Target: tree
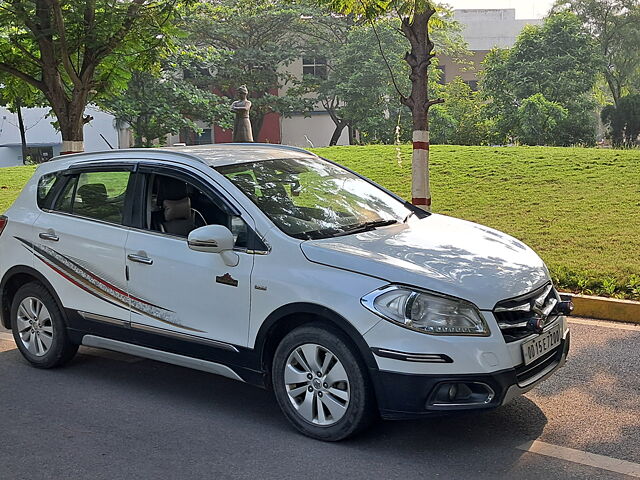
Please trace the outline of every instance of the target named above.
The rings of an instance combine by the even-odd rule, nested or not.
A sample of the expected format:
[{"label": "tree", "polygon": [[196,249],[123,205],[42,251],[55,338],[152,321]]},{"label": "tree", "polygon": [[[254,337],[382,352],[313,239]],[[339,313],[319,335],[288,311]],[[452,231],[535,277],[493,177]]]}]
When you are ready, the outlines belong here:
[{"label": "tree", "polygon": [[617,106],[619,100],[633,85],[635,80],[640,80],[640,3],[636,0],[557,0],[553,11],[569,11],[575,13],[590,33],[597,41],[599,53],[602,59],[601,70],[606,80],[614,102]]},{"label": "tree", "polygon": [[42,93],[56,117],[63,141],[62,152],[83,151],[83,126],[91,118],[84,115],[86,104],[98,101],[101,95],[126,86],[127,74],[133,67],[144,68],[144,62],[153,57],[156,50],[167,44],[174,31],[171,22],[179,5],[178,0],[160,2],[152,0],[121,0],[116,2],[108,0],[0,0],[0,72],[8,73]]},{"label": "tree", "polygon": [[[411,112],[413,133],[412,176],[412,203],[427,210],[431,209],[431,197],[429,177],[429,130],[428,113],[431,106],[444,102],[441,98],[432,98],[428,89],[429,67],[435,55],[434,50],[435,45],[431,35],[434,26],[442,22],[435,5],[431,0],[320,0],[336,12],[360,15],[372,22],[379,18],[390,15],[400,17],[400,30],[410,49],[404,54],[404,60],[409,68],[410,90],[409,94],[402,90],[396,79],[392,76],[392,82],[401,104],[407,106]],[[385,58],[386,67],[392,72]]]},{"label": "tree", "polygon": [[107,111],[113,114],[117,120],[128,123],[134,135],[134,147],[152,147],[154,139],[161,138],[171,133],[177,133],[184,128],[199,131],[196,120],[202,120],[209,123],[222,120],[228,124],[228,106],[216,95],[182,80],[173,78],[168,74],[158,76],[147,72],[133,72],[127,89],[119,95],[106,100],[100,105]]},{"label": "tree", "polygon": [[[383,17],[371,20],[362,17],[356,18],[352,15],[327,15],[318,14],[308,19],[305,34],[312,39],[306,45],[312,49],[306,54],[327,58],[327,75],[322,77],[315,76],[313,88],[321,105],[328,112],[336,127],[331,138],[331,144],[337,142],[343,129],[349,125],[350,130],[358,129],[360,142],[375,142],[392,143],[398,138],[407,141],[411,141],[411,134],[407,136],[405,132],[411,132],[411,111],[399,102],[395,86],[405,93],[411,88],[408,66],[403,57],[406,50],[406,41],[401,32],[399,19]],[[432,34],[438,40],[440,51],[456,57],[466,53],[460,33],[461,28],[445,10],[438,13],[441,20],[433,25]],[[440,73],[432,64],[428,73],[430,96],[435,92]]]},{"label": "tree", "polygon": [[334,45],[328,43],[318,46],[309,54],[327,58],[327,74],[320,76],[309,76],[306,80],[317,95],[317,99],[333,120],[335,128],[330,141],[330,145],[335,145],[345,127],[359,131],[360,140],[364,143],[380,142],[393,143],[398,115],[405,116],[410,113],[408,109],[397,102],[389,71],[381,66],[385,63],[379,48],[384,51],[396,79],[406,87],[404,74],[406,67],[401,57],[403,51],[402,38],[397,32],[397,26],[393,20],[376,21],[375,29],[368,23],[352,26],[345,34],[341,42]]},{"label": "tree", "polygon": [[489,135],[488,124],[484,114],[485,105],[478,92],[474,92],[460,77],[457,77],[442,88],[441,94],[445,102],[432,108],[431,132],[432,142],[437,143],[464,145],[478,145],[487,144]]},{"label": "tree", "polygon": [[595,141],[595,104],[593,93],[597,72],[600,65],[593,40],[584,29],[578,18],[568,12],[549,16],[541,26],[527,26],[510,50],[494,50],[485,58],[480,87],[484,98],[488,101],[487,112],[499,131],[502,142],[518,136],[519,116],[519,110],[524,100],[540,93],[547,101],[557,103],[567,110],[567,116],[558,122],[554,134],[548,140],[557,145],[590,144]]},{"label": "tree", "polygon": [[[305,90],[295,75],[287,71],[287,66],[301,55],[304,39],[299,35],[301,18],[309,7],[294,3],[274,2],[267,0],[208,0],[196,4],[185,17],[183,26],[189,35],[184,41],[187,48],[194,49],[204,60],[205,68],[200,68],[196,74],[230,100],[234,97],[236,88],[243,84],[247,85],[252,106],[250,114],[255,138],[259,136],[265,114],[276,112],[285,116],[310,109],[313,102],[303,96]],[[285,89],[284,95],[278,95],[278,91]]]},{"label": "tree", "polygon": [[640,133],[640,94],[632,94],[620,98],[617,105],[608,105],[602,110],[601,117],[603,123],[607,126],[613,145],[617,147],[631,147],[638,144]]},{"label": "tree", "polygon": [[517,133],[520,142],[529,145],[546,145],[554,143],[557,128],[559,123],[563,121],[568,115],[568,110],[558,103],[547,100],[542,93],[537,93],[523,100],[517,111],[517,118],[518,122]]}]

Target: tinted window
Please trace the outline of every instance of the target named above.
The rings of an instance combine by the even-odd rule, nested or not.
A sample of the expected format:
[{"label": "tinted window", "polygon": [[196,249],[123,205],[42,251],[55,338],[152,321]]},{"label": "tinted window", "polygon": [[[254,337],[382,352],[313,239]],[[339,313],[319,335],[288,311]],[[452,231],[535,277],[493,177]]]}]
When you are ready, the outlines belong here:
[{"label": "tinted window", "polygon": [[70,177],[54,206],[55,210],[112,223],[122,224],[127,187],[131,176],[130,172],[122,171],[100,172],[86,172]]}]

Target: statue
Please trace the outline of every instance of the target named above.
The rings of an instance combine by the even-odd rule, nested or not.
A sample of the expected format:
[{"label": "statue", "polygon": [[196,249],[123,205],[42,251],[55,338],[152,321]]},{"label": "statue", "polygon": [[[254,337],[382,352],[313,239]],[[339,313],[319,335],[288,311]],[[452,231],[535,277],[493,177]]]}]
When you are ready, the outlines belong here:
[{"label": "statue", "polygon": [[248,92],[246,85],[243,85],[238,88],[237,95],[237,100],[232,103],[231,108],[235,113],[235,117],[233,129],[233,143],[241,142],[254,142],[253,137],[251,124],[249,116],[249,112],[251,107],[251,101],[247,100]]}]

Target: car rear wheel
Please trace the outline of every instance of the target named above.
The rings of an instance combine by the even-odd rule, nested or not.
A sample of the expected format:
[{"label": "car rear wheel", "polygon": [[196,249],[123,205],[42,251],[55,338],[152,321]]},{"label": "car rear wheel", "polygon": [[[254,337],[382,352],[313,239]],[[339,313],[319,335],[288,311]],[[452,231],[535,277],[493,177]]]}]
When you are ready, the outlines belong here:
[{"label": "car rear wheel", "polygon": [[330,330],[322,326],[302,326],[288,334],[279,345],[274,356],[272,370],[272,381],[275,395],[280,407],[287,418],[300,432],[313,438],[328,441],[338,441],[353,435],[368,426],[374,417],[374,400],[366,370],[349,344],[339,332]]},{"label": "car rear wheel", "polygon": [[13,300],[11,310],[11,322],[13,335],[17,346],[24,357],[34,366],[41,368],[51,368],[63,365],[73,358],[78,349],[78,345],[72,343],[68,337],[62,314],[56,302],[47,289],[40,284],[33,282],[25,285],[19,289]]}]

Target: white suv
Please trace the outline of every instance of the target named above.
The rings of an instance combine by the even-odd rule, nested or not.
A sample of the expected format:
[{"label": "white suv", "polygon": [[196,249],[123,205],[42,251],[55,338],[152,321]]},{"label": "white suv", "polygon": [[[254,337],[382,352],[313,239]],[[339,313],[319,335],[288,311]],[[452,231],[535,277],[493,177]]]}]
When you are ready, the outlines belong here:
[{"label": "white suv", "polygon": [[494,408],[531,388],[564,364],[569,346],[569,333],[564,316],[572,305],[560,300],[542,260],[523,243],[493,229],[421,210],[352,171],[301,149],[274,145],[236,144],[165,149],[125,150],[65,156],[40,166],[12,207],[0,219],[0,305],[3,326],[11,328],[20,352],[35,367],[50,368],[69,362],[80,345],[103,348],[210,372],[273,390],[283,413],[301,433],[323,440],[340,440],[364,428],[379,412],[384,418],[406,418],[461,410]]}]

